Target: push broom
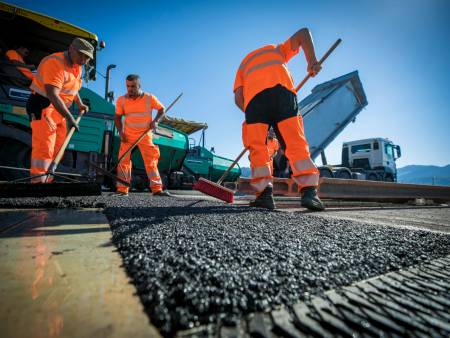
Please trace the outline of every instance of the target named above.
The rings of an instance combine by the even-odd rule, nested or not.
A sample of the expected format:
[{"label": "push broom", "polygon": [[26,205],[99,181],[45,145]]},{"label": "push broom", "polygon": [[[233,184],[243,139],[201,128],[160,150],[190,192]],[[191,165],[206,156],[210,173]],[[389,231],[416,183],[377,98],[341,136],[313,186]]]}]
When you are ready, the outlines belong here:
[{"label": "push broom", "polygon": [[[213,182],[203,178],[202,177],[194,184],[193,188],[196,190],[229,203],[232,203],[234,199],[234,192],[227,188],[222,186],[221,183],[232,169],[245,153],[249,148],[245,148],[233,162],[222,176],[217,182]],[[330,48],[320,60],[317,64],[321,65],[341,42],[343,40],[338,39]],[[298,92],[311,76],[309,72],[295,89],[296,92]]]},{"label": "push broom", "polygon": [[[89,165],[91,165],[94,169],[100,173],[109,177],[115,181],[120,182],[120,183],[129,187],[130,183],[112,174],[112,173],[118,166],[121,162],[139,143],[145,136],[149,132],[151,131],[151,128],[147,128],[139,137],[122,155],[118,160],[117,162],[109,171],[102,168],[98,166],[94,163],[91,161],[89,161]],[[165,111],[166,114],[184,93],[180,93],[168,107]]]}]

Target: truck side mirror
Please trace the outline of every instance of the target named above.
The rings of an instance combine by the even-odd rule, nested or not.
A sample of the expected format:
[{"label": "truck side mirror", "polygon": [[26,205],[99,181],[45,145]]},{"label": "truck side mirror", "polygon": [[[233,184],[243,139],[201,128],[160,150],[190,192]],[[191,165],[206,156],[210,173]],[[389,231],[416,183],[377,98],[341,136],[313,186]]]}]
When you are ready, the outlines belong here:
[{"label": "truck side mirror", "polygon": [[396,159],[400,158],[401,156],[401,150],[400,146],[397,145],[395,148],[397,153]]}]

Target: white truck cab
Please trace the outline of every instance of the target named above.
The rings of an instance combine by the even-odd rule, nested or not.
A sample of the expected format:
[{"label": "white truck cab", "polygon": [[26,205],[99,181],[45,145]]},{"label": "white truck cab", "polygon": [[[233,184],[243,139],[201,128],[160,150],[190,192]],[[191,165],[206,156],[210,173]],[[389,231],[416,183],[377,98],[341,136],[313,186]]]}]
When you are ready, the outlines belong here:
[{"label": "white truck cab", "polygon": [[382,138],[371,138],[369,139],[358,140],[344,143],[342,150],[342,166],[350,168],[352,171],[356,171],[366,174],[366,179],[373,180],[396,181],[397,171],[395,162],[401,155],[401,151],[400,146],[393,144],[393,142],[388,139]]}]

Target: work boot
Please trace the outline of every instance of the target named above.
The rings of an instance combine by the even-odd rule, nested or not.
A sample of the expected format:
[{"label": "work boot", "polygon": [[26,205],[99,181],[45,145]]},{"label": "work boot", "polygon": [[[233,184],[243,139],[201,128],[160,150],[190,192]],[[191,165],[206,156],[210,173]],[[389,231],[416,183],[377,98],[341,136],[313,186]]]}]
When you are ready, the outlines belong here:
[{"label": "work boot", "polygon": [[115,191],[117,192],[113,193],[114,196],[125,197],[129,196],[128,195],[128,192],[119,191]]},{"label": "work boot", "polygon": [[306,187],[301,190],[301,206],[305,207],[310,210],[315,211],[322,211],[325,209],[324,205],[320,199],[317,194],[317,188],[315,187]]},{"label": "work boot", "polygon": [[168,190],[161,190],[161,191],[153,193],[153,196],[162,197],[172,197],[172,196]]},{"label": "work boot", "polygon": [[264,208],[272,210],[276,208],[276,207],[273,196],[273,187],[271,186],[267,186],[263,191],[255,200],[250,202],[249,205],[252,207],[257,207]]}]

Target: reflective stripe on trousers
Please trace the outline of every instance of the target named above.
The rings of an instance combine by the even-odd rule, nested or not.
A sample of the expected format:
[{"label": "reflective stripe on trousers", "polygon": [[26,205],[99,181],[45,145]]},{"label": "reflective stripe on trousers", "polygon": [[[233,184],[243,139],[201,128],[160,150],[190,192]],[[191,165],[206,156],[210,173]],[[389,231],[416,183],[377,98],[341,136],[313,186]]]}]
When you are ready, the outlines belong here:
[{"label": "reflective stripe on trousers", "polygon": [[258,192],[262,192],[272,180],[269,152],[266,143],[268,125],[262,123],[248,124],[244,122],[242,126],[242,137],[244,146],[249,148],[250,152],[249,158],[252,170],[251,186]]},{"label": "reflective stripe on trousers", "polygon": [[305,174],[307,175],[293,176],[292,177],[293,179],[297,184],[299,188],[299,192],[303,187],[313,186],[317,187],[319,184],[319,174]]},{"label": "reflective stripe on trousers", "polygon": [[272,174],[270,166],[265,165],[263,166],[257,167],[253,167],[251,168],[252,172],[251,185],[255,188],[257,192],[259,192],[263,191],[270,182],[272,182]]},{"label": "reflective stripe on trousers", "polygon": [[[42,111],[42,119],[31,121],[32,137],[32,146],[30,172],[30,176],[45,174],[54,158],[64,142],[66,135],[67,128],[65,119],[51,106]],[[41,183],[45,182],[46,176],[34,179],[32,179],[32,183]],[[48,182],[54,178],[50,177],[47,181]]]},{"label": "reflective stripe on trousers", "polygon": [[52,161],[53,160],[47,159],[37,159],[31,158],[31,167],[32,167],[44,170],[46,172],[48,169]]},{"label": "reflective stripe on trousers", "polygon": [[278,129],[284,140],[286,145],[286,156],[288,157],[293,174],[292,175],[293,180],[296,182],[300,189],[307,186],[317,186],[319,183],[319,171],[310,157],[309,147],[304,134],[303,121],[300,115],[283,120],[277,124]]},{"label": "reflective stripe on trousers", "polygon": [[[148,175],[152,192],[157,192],[162,190],[162,184],[157,167],[160,154],[159,149],[156,145],[153,144],[150,134],[146,134],[142,140],[138,143],[138,147],[141,153],[144,163],[146,172]],[[126,181],[130,182],[131,176],[132,164],[130,158],[131,154],[128,154],[121,162],[118,166],[117,173],[119,174],[121,170],[129,176],[126,177]],[[121,143],[118,155],[119,159],[122,155],[131,145],[136,139],[131,137],[126,143]],[[128,191],[128,187],[124,187],[117,182],[117,189],[120,191]]]},{"label": "reflective stripe on trousers", "polygon": [[[117,169],[117,176],[123,180],[129,183],[131,182],[131,165],[119,165]],[[126,187],[128,190],[128,187],[119,181],[117,182],[117,186],[124,187]]]},{"label": "reflective stripe on trousers", "polygon": [[307,186],[318,186],[319,182],[319,172],[317,168],[311,159],[307,157],[307,159],[295,161],[293,165],[293,175],[292,177],[296,182],[300,189]]},{"label": "reflective stripe on trousers", "polygon": [[147,173],[151,188],[154,187],[162,186],[162,182],[158,169],[150,171]]}]

